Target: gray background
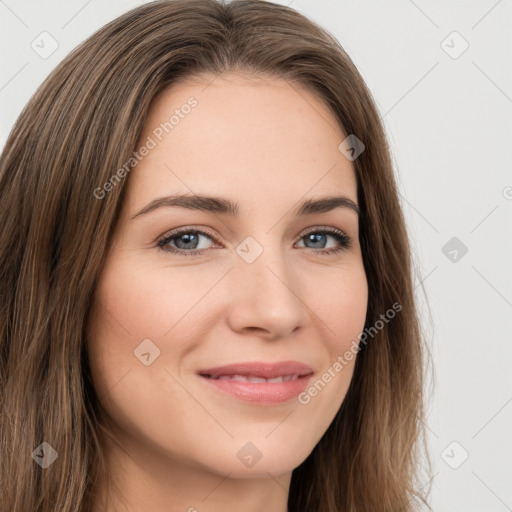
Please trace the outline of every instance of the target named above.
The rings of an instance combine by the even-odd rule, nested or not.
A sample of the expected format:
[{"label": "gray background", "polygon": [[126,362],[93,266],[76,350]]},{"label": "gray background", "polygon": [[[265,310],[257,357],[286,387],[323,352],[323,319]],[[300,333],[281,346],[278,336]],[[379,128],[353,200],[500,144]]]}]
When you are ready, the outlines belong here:
[{"label": "gray background", "polygon": [[[512,1],[378,1],[290,0],[278,2],[293,6],[331,31],[349,53],[366,81],[383,116],[391,146],[417,267],[415,288],[436,371],[427,422],[434,466],[431,501],[435,512],[512,512],[512,378],[512,348],[510,331],[512,314],[512,156]],[[108,21],[143,1],[72,0],[68,1],[0,0],[0,149],[22,108],[44,78],[71,49]],[[40,44],[43,30],[59,43],[55,52],[44,59],[30,46]],[[51,39],[45,39],[44,48],[51,51]]]}]

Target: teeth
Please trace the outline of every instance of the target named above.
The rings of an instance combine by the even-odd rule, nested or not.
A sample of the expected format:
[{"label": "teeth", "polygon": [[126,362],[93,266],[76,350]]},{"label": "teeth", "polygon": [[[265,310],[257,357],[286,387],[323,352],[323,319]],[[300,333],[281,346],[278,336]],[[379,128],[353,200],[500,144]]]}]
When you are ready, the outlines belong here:
[{"label": "teeth", "polygon": [[298,379],[298,375],[289,375],[276,377],[267,379],[262,377],[251,376],[239,375],[218,375],[220,376],[210,378],[221,380],[230,380],[248,382],[256,383],[273,382],[285,382]]},{"label": "teeth", "polygon": [[249,382],[258,383],[262,383],[267,381],[265,378],[259,377],[248,376],[247,379]]}]

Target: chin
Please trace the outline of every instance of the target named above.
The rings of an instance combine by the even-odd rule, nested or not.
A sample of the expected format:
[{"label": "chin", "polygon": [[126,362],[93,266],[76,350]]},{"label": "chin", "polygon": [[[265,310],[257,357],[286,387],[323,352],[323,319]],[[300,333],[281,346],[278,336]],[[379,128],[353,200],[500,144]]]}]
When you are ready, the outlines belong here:
[{"label": "chin", "polygon": [[300,443],[295,443],[276,437],[274,444],[263,435],[259,438],[255,438],[251,441],[241,441],[232,440],[233,447],[226,447],[219,452],[219,444],[216,450],[209,454],[208,461],[203,462],[217,473],[225,475],[230,474],[231,478],[247,479],[252,478],[269,478],[269,474],[273,476],[289,473],[301,464],[308,456],[314,447],[306,447],[304,442]]}]

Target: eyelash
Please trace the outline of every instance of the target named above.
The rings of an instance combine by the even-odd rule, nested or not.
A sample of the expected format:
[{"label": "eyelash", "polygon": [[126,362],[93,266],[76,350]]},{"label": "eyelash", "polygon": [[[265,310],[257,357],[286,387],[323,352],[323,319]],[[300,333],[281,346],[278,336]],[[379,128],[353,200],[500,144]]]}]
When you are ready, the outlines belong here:
[{"label": "eyelash", "polygon": [[[173,232],[161,239],[157,243],[157,247],[166,252],[179,255],[188,256],[200,255],[209,249],[199,249],[187,251],[175,248],[171,246],[167,245],[170,241],[178,237],[183,234],[198,233],[212,239],[215,243],[219,243],[213,234],[203,230],[188,227],[177,230]],[[347,250],[351,247],[352,241],[350,237],[338,229],[332,228],[311,229],[300,238],[301,240],[311,234],[330,235],[339,242],[340,246],[336,248],[324,249],[319,250],[308,248],[309,250],[323,255],[327,255]]]}]

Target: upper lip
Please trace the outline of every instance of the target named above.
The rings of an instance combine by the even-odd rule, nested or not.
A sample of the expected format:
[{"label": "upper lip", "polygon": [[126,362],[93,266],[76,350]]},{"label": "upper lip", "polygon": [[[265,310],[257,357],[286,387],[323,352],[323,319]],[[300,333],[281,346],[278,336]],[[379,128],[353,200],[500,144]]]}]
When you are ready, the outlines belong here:
[{"label": "upper lip", "polygon": [[260,377],[269,379],[281,376],[292,375],[296,375],[301,376],[313,373],[312,368],[306,364],[294,361],[285,361],[276,363],[258,362],[246,362],[237,363],[221,366],[203,369],[199,370],[199,374],[204,376],[217,377],[221,375],[235,375]]}]

